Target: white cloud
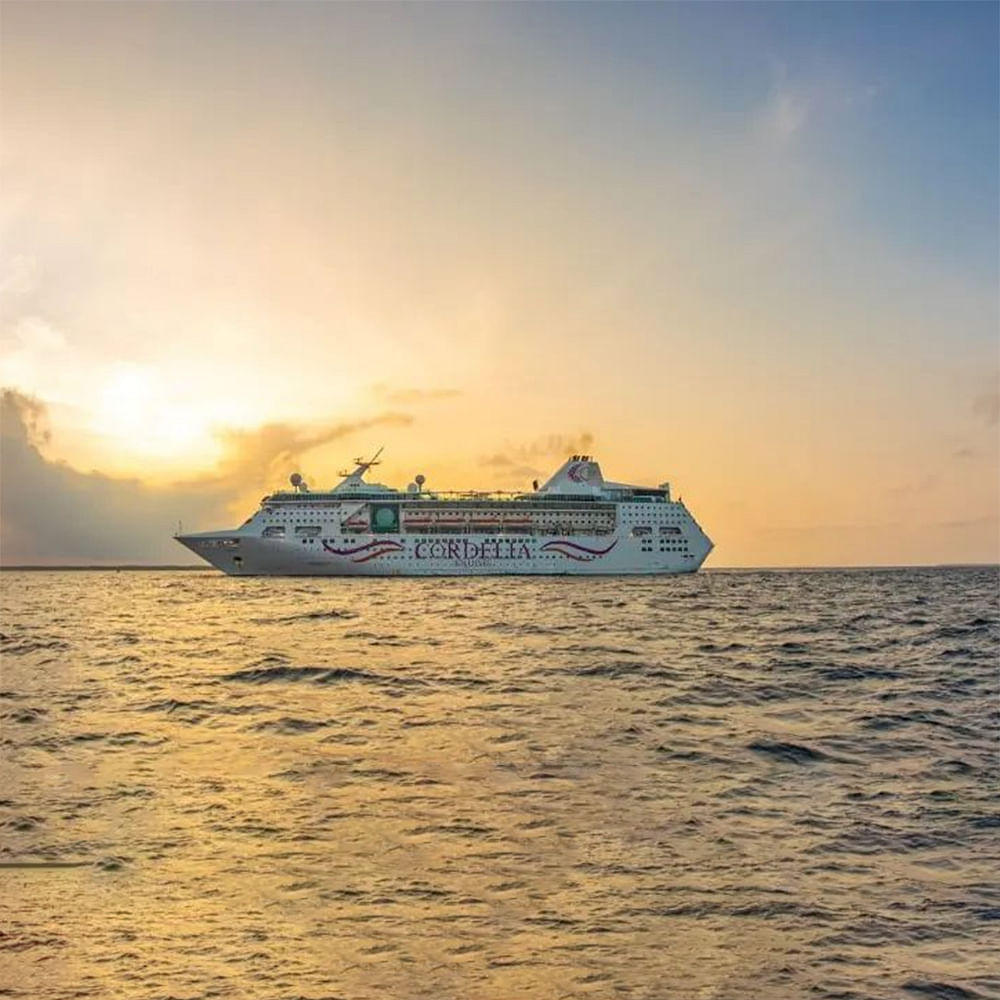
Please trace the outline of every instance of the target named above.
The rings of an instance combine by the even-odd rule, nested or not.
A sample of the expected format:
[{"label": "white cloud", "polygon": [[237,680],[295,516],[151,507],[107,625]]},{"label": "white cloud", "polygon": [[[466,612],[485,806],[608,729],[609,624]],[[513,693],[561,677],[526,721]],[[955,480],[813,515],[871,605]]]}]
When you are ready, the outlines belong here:
[{"label": "white cloud", "polygon": [[5,309],[9,307],[9,303],[34,291],[38,284],[38,261],[33,257],[21,253],[0,262],[0,309]]},{"label": "white cloud", "polygon": [[809,116],[809,103],[802,94],[786,88],[778,91],[772,95],[765,110],[764,121],[769,131],[781,141],[788,141],[805,126]]},{"label": "white cloud", "polygon": [[842,73],[832,72],[791,80],[786,66],[777,63],[772,70],[772,87],[758,111],[758,129],[780,143],[788,142],[808,128],[832,125],[839,117],[852,114],[860,114],[880,97],[884,88],[879,84],[854,80]]},{"label": "white cloud", "polygon": [[[65,376],[74,370],[72,365],[67,364],[68,342],[62,332],[39,316],[23,316],[0,330],[0,383],[20,386],[33,393],[42,388],[57,390],[59,385],[65,383]],[[62,399],[63,392],[49,391],[49,398]]]},{"label": "white cloud", "polygon": [[67,339],[63,333],[47,321],[37,316],[26,316],[19,320],[13,328],[12,336],[19,349],[41,355],[63,351],[67,346]]}]

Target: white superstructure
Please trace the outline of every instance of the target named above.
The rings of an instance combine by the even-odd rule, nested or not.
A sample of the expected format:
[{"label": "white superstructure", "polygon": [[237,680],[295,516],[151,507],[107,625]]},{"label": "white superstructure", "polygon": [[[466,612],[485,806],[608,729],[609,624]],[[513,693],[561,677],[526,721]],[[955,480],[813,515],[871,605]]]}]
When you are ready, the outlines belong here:
[{"label": "white superstructure", "polygon": [[402,491],[365,481],[364,476],[377,460],[357,460],[356,467],[329,491],[311,492],[298,475],[291,476],[293,489],[265,496],[258,511],[238,529],[176,535],[177,540],[217,568],[234,575],[372,575],[376,576],[522,574],[651,574],[695,572],[714,546],[681,501],[672,499],[668,483],[653,488],[606,481],[592,456],[572,455],[545,484],[525,493],[443,493],[425,489],[422,475]]}]

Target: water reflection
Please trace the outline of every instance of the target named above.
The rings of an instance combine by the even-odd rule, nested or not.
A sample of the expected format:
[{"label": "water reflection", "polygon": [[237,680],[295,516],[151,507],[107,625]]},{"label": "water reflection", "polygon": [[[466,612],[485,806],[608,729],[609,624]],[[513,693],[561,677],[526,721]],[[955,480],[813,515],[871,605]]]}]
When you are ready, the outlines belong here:
[{"label": "water reflection", "polygon": [[256,581],[196,573],[8,573],[1,579],[4,604],[2,861],[84,865],[0,870],[11,921],[0,948],[2,978],[26,997],[94,995],[436,997],[905,995],[936,987],[992,990],[996,805],[987,790],[996,770],[990,734],[997,640],[995,570],[805,574],[711,574],[671,580]]}]

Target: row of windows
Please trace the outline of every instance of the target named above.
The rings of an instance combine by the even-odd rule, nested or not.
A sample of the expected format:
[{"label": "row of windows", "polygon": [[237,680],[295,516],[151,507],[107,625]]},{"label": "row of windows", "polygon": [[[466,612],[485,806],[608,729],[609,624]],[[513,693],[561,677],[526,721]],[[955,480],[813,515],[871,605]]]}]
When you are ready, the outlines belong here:
[{"label": "row of windows", "polygon": [[[528,535],[536,533],[563,534],[574,534],[578,533],[600,535],[612,533],[615,529],[614,521],[600,516],[596,522],[589,519],[575,519],[571,522],[540,520],[528,525],[506,524],[493,525],[488,533]],[[323,530],[321,525],[306,523],[305,519],[283,519],[279,521],[270,518],[265,520],[263,535],[267,537],[284,537],[289,527],[294,526],[295,535],[316,536]],[[473,521],[454,524],[403,525],[404,533],[428,534],[485,533],[482,525]],[[368,518],[334,525],[345,532],[365,532],[369,529]],[[635,537],[652,535],[654,531],[653,525],[647,523],[632,525],[631,534]],[[682,529],[674,525],[660,525],[658,530],[661,535],[681,536]],[[631,519],[623,518],[623,526]]]},{"label": "row of windows", "polygon": [[682,514],[663,514],[658,511],[642,510],[624,510],[619,512],[622,518],[632,521],[655,521],[659,522],[668,521],[684,521],[688,519]]},{"label": "row of windows", "polygon": [[[617,512],[623,517],[663,520],[671,520],[685,517],[683,512],[644,509],[632,511],[625,506],[617,506],[613,504],[578,504],[565,502],[550,505],[530,504],[511,504],[498,507],[494,502],[456,504],[444,503],[422,503],[418,505],[404,504],[401,511],[409,514],[439,512],[446,512],[459,514],[481,510],[516,512],[520,514],[569,514],[581,517],[610,516]],[[301,520],[318,515],[328,517],[333,516],[342,505],[328,505],[323,507],[299,507],[293,511],[268,508],[258,512],[266,517],[279,517],[286,520]]]},{"label": "row of windows", "polygon": [[[536,527],[551,528],[557,531],[565,530],[569,531],[580,528],[602,528],[613,529],[615,523],[613,518],[600,517],[594,519],[576,518],[571,522],[562,521],[540,520],[532,521],[531,525],[507,524],[500,520],[500,525],[507,530]],[[297,532],[300,527],[316,527],[303,518],[265,518],[263,522],[267,527],[284,528],[294,525]],[[453,525],[432,523],[425,525],[408,525],[405,520],[402,524],[415,530],[423,530],[429,528],[463,528],[469,525],[483,524],[473,518],[471,521],[463,521]],[[359,518],[352,524],[353,518],[344,522],[333,522],[347,528],[368,527],[368,518]],[[331,519],[323,519],[326,524]]]},{"label": "row of windows", "polygon": [[[571,531],[551,532],[535,532],[530,529],[483,532],[456,528],[433,530],[423,529],[418,532],[405,532],[399,533],[406,537],[434,537],[444,535],[470,535],[485,536],[486,541],[512,536],[519,537],[548,537],[552,535],[565,535],[582,534],[588,537],[605,537],[614,533],[611,531],[599,531],[575,532]],[[284,527],[266,527],[261,537],[281,539],[286,537]],[[301,532],[296,532],[297,537],[303,542],[311,544],[317,540],[314,532],[310,532],[310,537],[301,537]],[[368,534],[363,528],[355,531],[344,531],[343,536],[351,535]],[[342,539],[332,538],[319,538],[319,542],[338,542]]]},{"label": "row of windows", "polygon": [[[565,525],[545,526],[502,526],[486,531],[465,525],[442,525],[438,526],[422,526],[418,529],[405,530],[396,533],[410,536],[437,535],[461,535],[470,534],[502,537],[513,535],[520,537],[538,535],[566,535],[581,534],[589,536],[605,536],[614,533],[613,527],[603,528],[569,526]],[[322,526],[316,525],[295,526],[294,533],[296,537],[317,537],[323,530]],[[287,530],[285,525],[267,525],[262,532],[262,538],[286,538]],[[343,526],[343,534],[364,534],[369,532],[366,524],[356,526]]]},{"label": "row of windows", "polygon": [[[559,560],[565,563],[567,559],[562,555],[547,553],[535,553],[528,557],[531,561],[550,560]],[[390,560],[410,559],[414,558],[406,553],[388,553],[379,557],[379,562]],[[302,544],[313,544],[313,540],[302,539]],[[478,561],[475,557],[466,561]],[[439,556],[438,558],[450,558],[447,556]],[[513,561],[505,558],[503,562]]]}]

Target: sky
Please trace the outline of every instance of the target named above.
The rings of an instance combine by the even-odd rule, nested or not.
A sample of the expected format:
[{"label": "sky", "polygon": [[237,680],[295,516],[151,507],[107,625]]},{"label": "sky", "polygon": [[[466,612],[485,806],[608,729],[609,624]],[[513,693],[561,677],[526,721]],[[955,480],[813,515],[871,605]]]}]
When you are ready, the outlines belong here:
[{"label": "sky", "polygon": [[332,485],[353,457],[386,446],[378,478],[401,487],[420,471],[434,488],[526,488],[576,451],[592,451],[612,480],[671,484],[717,544],[708,566],[894,565],[1000,561],[1000,347],[998,343],[998,9],[993,3],[176,3],[4,2],[0,6],[0,555],[3,565],[190,561],[170,533],[237,525],[295,470],[316,487]]}]

